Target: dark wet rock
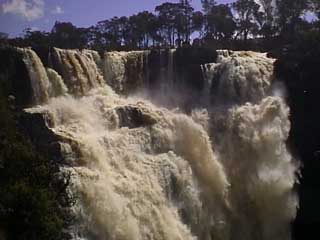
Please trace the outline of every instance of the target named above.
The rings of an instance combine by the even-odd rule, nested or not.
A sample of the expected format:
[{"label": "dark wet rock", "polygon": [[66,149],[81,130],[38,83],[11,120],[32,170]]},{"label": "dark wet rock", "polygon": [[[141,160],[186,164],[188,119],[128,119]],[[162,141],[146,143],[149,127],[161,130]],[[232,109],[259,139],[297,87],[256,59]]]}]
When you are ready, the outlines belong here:
[{"label": "dark wet rock", "polygon": [[191,47],[189,48],[178,48],[176,51],[176,61],[178,66],[195,65],[199,65],[203,64],[216,62],[217,58],[218,55],[216,51],[208,49],[203,48],[199,48]]},{"label": "dark wet rock", "polygon": [[301,173],[299,175],[299,187],[298,185],[300,205],[296,219],[293,225],[294,239],[313,239],[318,233],[318,226],[320,226],[320,208],[319,204],[320,198],[320,180],[319,176],[320,166],[320,158],[318,152],[320,148],[320,113],[319,109],[320,95],[320,83],[319,79],[320,73],[320,47],[319,43],[320,39],[320,33],[314,35],[306,35],[301,39],[290,46],[285,46],[278,53],[278,59],[275,63],[275,76],[286,86],[287,94],[287,101],[290,107],[290,115],[291,127],[290,136],[288,141],[290,148],[302,163]]},{"label": "dark wet rock", "polygon": [[28,73],[27,69],[23,61],[22,54],[18,52],[15,48],[11,47],[0,48],[0,81],[2,82],[2,86],[5,88],[4,91],[16,99],[14,101],[17,106],[21,107],[30,106],[33,101],[33,93],[30,79]]},{"label": "dark wet rock", "polygon": [[[217,58],[217,52],[209,49],[189,47],[187,48],[179,48],[174,52],[173,57],[173,66],[172,81],[176,83],[176,85],[182,88],[187,86],[195,90],[203,90],[203,79],[201,67],[202,64],[211,63],[216,62]],[[156,87],[159,85],[159,81],[164,81],[167,76],[161,78],[162,73],[168,71],[169,65],[169,49],[161,49],[157,50],[152,50],[148,57],[149,80],[148,81],[152,86]]]},{"label": "dark wet rock", "polygon": [[50,160],[62,161],[63,157],[61,153],[61,148],[59,143],[62,139],[55,134],[49,127],[50,123],[49,119],[46,114],[40,113],[31,113],[23,111],[19,115],[18,119],[18,123],[19,127],[24,134],[28,136],[28,137],[39,152],[40,152],[46,156],[50,156]]},{"label": "dark wet rock", "polygon": [[38,56],[41,60],[41,61],[45,67],[50,67],[50,48],[46,46],[35,46],[31,48],[33,49],[31,50],[35,51]]},{"label": "dark wet rock", "polygon": [[116,109],[116,111],[119,117],[119,127],[137,128],[139,127],[148,126],[152,125],[156,123],[156,119],[144,112],[139,108],[134,106],[126,106],[124,107],[120,107]]},{"label": "dark wet rock", "polygon": [[144,82],[147,77],[148,66],[145,66],[147,65],[143,63],[145,62],[144,56],[140,57],[138,57],[134,55],[128,55],[127,60],[125,66],[125,73],[127,77],[127,81],[124,87],[126,89],[123,89],[123,93],[127,94],[128,93],[134,92],[140,88],[144,86]]}]

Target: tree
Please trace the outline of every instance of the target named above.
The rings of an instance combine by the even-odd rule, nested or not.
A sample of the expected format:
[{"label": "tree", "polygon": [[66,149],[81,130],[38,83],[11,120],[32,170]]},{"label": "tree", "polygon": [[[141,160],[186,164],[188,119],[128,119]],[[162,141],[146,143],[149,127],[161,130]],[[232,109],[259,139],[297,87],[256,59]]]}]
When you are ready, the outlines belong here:
[{"label": "tree", "polygon": [[261,21],[261,25],[262,25],[260,33],[266,38],[268,39],[274,34],[275,30],[275,24],[276,14],[274,6],[273,0],[257,0],[257,2],[261,7],[263,14],[263,18]]},{"label": "tree", "polygon": [[201,0],[202,8],[203,12],[206,14],[208,14],[211,10],[216,4],[216,1],[214,0]]},{"label": "tree", "polygon": [[53,42],[54,46],[60,47],[63,48],[82,48],[86,47],[87,40],[86,37],[87,33],[87,29],[83,28],[78,28],[71,23],[69,22],[60,22],[56,21],[52,29],[51,34],[50,36]]},{"label": "tree", "polygon": [[310,6],[310,2],[307,0],[276,0],[276,4],[278,12],[278,19],[279,31],[280,29],[282,35],[292,35],[294,34],[296,29],[295,29],[298,24],[301,23],[301,18],[300,18]]},{"label": "tree", "polygon": [[213,38],[217,40],[222,39],[227,39],[231,38],[236,28],[236,25],[233,19],[233,15],[231,9],[228,4],[220,4],[215,6],[211,9],[211,10],[206,16],[207,26],[206,33],[206,37],[209,38]]},{"label": "tree", "polygon": [[152,32],[154,31],[154,27],[156,27],[152,25],[156,22],[153,21],[156,19],[153,13],[146,11],[143,12],[138,14],[139,18],[141,19],[140,21],[142,26],[143,34],[143,43],[144,47],[148,47],[149,46],[149,42],[152,37]]},{"label": "tree", "polygon": [[9,39],[8,38],[9,35],[7,33],[1,32],[0,33],[0,38],[1,40],[5,39]]},{"label": "tree", "polygon": [[147,11],[143,11],[129,18],[130,32],[130,36],[128,37],[134,38],[137,40],[136,41],[140,47],[148,47],[150,39],[151,39],[154,33],[154,31],[157,31],[156,27],[157,25],[156,21],[156,17],[151,13]]},{"label": "tree", "polygon": [[0,33],[0,44],[6,44],[8,40],[9,35],[7,33],[1,32]]},{"label": "tree", "polygon": [[198,31],[200,34],[201,37],[203,34],[204,18],[204,16],[202,12],[198,11],[192,14],[192,27],[193,31]]},{"label": "tree", "polygon": [[176,8],[177,10],[175,20],[175,26],[177,30],[178,39],[180,40],[182,37],[187,43],[189,40],[189,38],[193,31],[192,24],[192,17],[194,9],[191,6],[189,1],[184,0],[180,0],[180,4],[177,4]]},{"label": "tree", "polygon": [[167,2],[155,7],[155,10],[158,14],[158,16],[160,27],[162,34],[166,36],[167,42],[170,46],[174,45],[175,39],[176,26],[177,26],[176,22],[176,18],[179,11],[178,6],[180,4]]},{"label": "tree", "polygon": [[133,49],[143,47],[149,47],[150,40],[159,41],[158,31],[159,33],[159,22],[157,17],[153,14],[147,11],[143,11],[129,17],[114,17],[110,19],[98,22],[98,23],[93,29],[93,39],[97,46],[107,46],[112,49],[118,49],[125,46]]},{"label": "tree", "polygon": [[190,36],[194,30],[193,25],[193,12],[194,10],[189,1],[184,0],[177,3],[171,3],[167,2],[160,5],[155,8],[155,10],[158,14],[158,18],[160,29],[162,34],[166,39],[168,44],[172,46],[175,42],[176,39],[178,42],[185,41],[189,41]]},{"label": "tree", "polygon": [[202,8],[202,10],[204,14],[204,31],[206,36],[209,36],[210,34],[210,29],[208,19],[208,17],[212,9],[216,4],[215,0],[201,0]]},{"label": "tree", "polygon": [[161,25],[159,20],[157,16],[153,14],[151,15],[149,15],[148,26],[148,33],[153,42],[153,45],[157,44],[155,43],[159,43],[163,42],[163,39],[160,33],[160,31]]},{"label": "tree", "polygon": [[249,34],[254,35],[257,33],[259,28],[258,23],[262,15],[262,14],[259,10],[260,6],[253,0],[238,0],[232,4],[233,9],[237,12],[237,30],[239,35],[242,35],[244,40],[247,40]]},{"label": "tree", "polygon": [[50,40],[49,33],[47,33],[43,31],[34,31],[30,28],[26,28],[24,31],[24,41],[27,47],[28,46],[34,47],[36,46],[45,47],[49,47],[50,45]]},{"label": "tree", "polygon": [[102,36],[101,32],[99,32],[96,26],[92,26],[87,29],[86,40],[87,38],[87,46],[92,49],[99,50],[97,51],[102,50],[104,49],[104,45],[102,41]]},{"label": "tree", "polygon": [[116,49],[120,47],[125,43],[123,42],[128,42],[128,21],[129,21],[127,17],[113,17],[113,18],[106,20],[98,22],[98,23],[95,28],[98,33],[99,39],[100,37],[99,42],[104,43],[102,44],[107,45],[111,48],[115,48]]},{"label": "tree", "polygon": [[310,2],[312,9],[312,10],[316,15],[319,20],[320,20],[320,1],[318,0],[311,0],[311,4]]}]

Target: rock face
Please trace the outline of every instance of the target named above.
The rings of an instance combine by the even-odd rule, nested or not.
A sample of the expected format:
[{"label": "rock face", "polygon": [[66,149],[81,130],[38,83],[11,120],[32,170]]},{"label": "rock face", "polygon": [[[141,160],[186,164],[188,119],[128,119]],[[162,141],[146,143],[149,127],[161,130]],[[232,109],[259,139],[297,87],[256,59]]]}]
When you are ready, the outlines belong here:
[{"label": "rock face", "polygon": [[6,48],[4,49],[0,49],[0,69],[1,79],[5,82],[4,84],[7,88],[10,95],[14,97],[16,105],[20,107],[27,106],[33,104],[33,92],[30,78],[29,76],[27,67],[24,62],[22,54],[16,51],[16,49],[10,48]]},{"label": "rock face", "polygon": [[[30,61],[25,61],[35,103],[21,117],[20,123],[29,134],[34,134],[33,140],[42,148],[58,160],[62,157],[61,171],[71,173],[72,186],[70,192],[78,196],[78,202],[72,210],[77,222],[69,232],[73,239],[141,239],[164,240],[178,239],[267,240],[290,240],[290,223],[295,216],[297,200],[293,191],[296,167],[285,143],[290,127],[288,107],[280,96],[273,94],[272,81],[273,60],[260,53],[219,51],[211,57],[196,50],[172,50],[145,52],[109,53],[101,60],[96,52],[55,49],[55,56],[51,56],[54,70],[46,69],[31,49],[19,52]],[[191,117],[177,109],[170,110],[163,107],[168,105],[192,112]],[[125,96],[118,95],[112,88]]]},{"label": "rock face", "polygon": [[320,207],[319,203],[320,199],[319,184],[320,154],[319,150],[320,134],[320,118],[319,105],[320,97],[319,93],[320,89],[320,84],[319,80],[320,72],[320,58],[319,33],[317,37],[306,38],[293,44],[282,50],[282,52],[277,54],[279,59],[275,65],[275,71],[277,78],[281,80],[286,87],[287,91],[286,97],[290,108],[290,119],[292,126],[289,139],[289,142],[296,155],[301,159],[303,166],[301,169],[299,189],[300,205],[296,221],[294,223],[294,235],[295,239],[309,239],[318,234],[318,226],[320,226]]},{"label": "rock face", "polygon": [[[127,95],[144,92],[143,94],[151,97],[156,101],[161,102],[166,105],[171,105],[168,103],[172,101],[172,105],[178,105],[181,103],[172,96],[179,89],[183,101],[190,102],[199,97],[204,87],[204,82],[202,74],[201,64],[215,62],[217,57],[217,53],[199,48],[182,48],[180,49],[163,49],[147,51],[117,52],[106,52],[104,58],[104,75],[107,83],[118,93]],[[185,99],[192,95],[189,100]]]},{"label": "rock face", "polygon": [[[30,104],[47,102],[49,98],[67,94],[68,93],[79,96],[86,93],[91,89],[100,86],[106,82],[109,85],[119,94],[129,95],[137,93],[152,97],[157,102],[161,102],[166,105],[176,106],[181,105],[182,101],[191,103],[201,95],[205,85],[201,68],[201,64],[211,63],[216,61],[217,55],[215,52],[209,52],[201,48],[197,49],[192,48],[144,51],[120,52],[108,52],[101,58],[97,52],[85,50],[65,50],[54,48],[49,51],[40,50],[41,60],[32,49],[20,49],[19,53],[14,50],[1,50],[0,53],[3,59],[11,59],[12,67],[12,71],[8,74],[11,78],[13,94],[17,98],[17,103],[27,107]],[[181,100],[177,99],[173,96],[175,92],[180,89]],[[3,73],[7,67],[4,62]],[[44,56],[45,52],[49,54],[47,57]],[[19,54],[21,55],[15,58],[12,57]],[[46,60],[43,65],[42,59]],[[19,68],[19,72],[14,70]]]},{"label": "rock face", "polygon": [[57,161],[61,163],[63,162],[64,157],[62,154],[60,146],[61,138],[54,133],[51,129],[51,125],[50,118],[45,113],[33,112],[30,110],[26,110],[21,113],[18,120],[19,124],[19,128],[27,135],[34,144],[38,151],[42,153],[46,156],[49,156],[52,161]]},{"label": "rock face", "polygon": [[141,108],[134,106],[127,106],[123,107],[118,107],[116,110],[119,120],[119,127],[123,127],[134,128],[150,126],[156,123],[157,121],[156,119],[144,112]]}]

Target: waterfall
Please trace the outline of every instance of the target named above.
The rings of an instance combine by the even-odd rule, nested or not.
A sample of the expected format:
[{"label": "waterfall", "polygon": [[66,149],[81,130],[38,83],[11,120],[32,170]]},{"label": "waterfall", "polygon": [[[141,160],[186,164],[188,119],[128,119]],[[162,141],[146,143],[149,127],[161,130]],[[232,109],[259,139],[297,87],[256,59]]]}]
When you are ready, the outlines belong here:
[{"label": "waterfall", "polygon": [[211,92],[214,88],[215,89],[213,84],[217,84],[219,79],[219,75],[218,67],[222,64],[218,63],[209,63],[201,65],[202,75],[204,82],[203,95],[205,99],[206,103],[210,101]]},{"label": "waterfall", "polygon": [[[25,110],[30,113],[43,113],[50,122],[49,127],[61,140],[61,151],[64,155],[66,164],[60,170],[72,172],[72,185],[69,190],[79,198],[72,210],[76,220],[74,226],[69,231],[73,239],[156,240],[188,239],[193,240],[256,240],[290,240],[290,222],[294,219],[298,203],[293,188],[297,167],[285,144],[290,129],[289,110],[284,100],[272,91],[273,59],[268,59],[264,53],[219,51],[218,62],[201,66],[212,100],[206,109],[193,109],[191,117],[177,110],[170,110],[153,104],[148,100],[132,96],[123,97],[114,91],[121,92],[130,87],[131,75],[135,68],[139,73],[145,66],[145,52],[107,52],[102,60],[95,52],[55,49],[53,55],[55,70],[45,70],[40,60],[31,49],[25,50],[33,58],[25,61],[33,86],[36,99],[43,95],[47,96],[47,101]],[[48,85],[58,94],[49,94]],[[130,64],[134,69],[127,69]]]},{"label": "waterfall", "polygon": [[209,134],[223,164],[231,186],[230,197],[231,205],[237,214],[232,220],[237,229],[231,239],[238,239],[237,234],[241,233],[241,239],[290,239],[290,219],[294,219],[298,203],[295,195],[292,191],[294,185],[297,166],[287,149],[285,143],[290,131],[289,110],[283,99],[273,92],[272,88],[273,76],[273,65],[274,59],[267,58],[266,54],[251,52],[236,52],[225,50],[219,50],[217,63],[210,63],[202,66],[204,78],[210,88],[206,91],[211,98],[210,111],[210,127]]},{"label": "waterfall", "polygon": [[29,48],[18,48],[17,51],[22,53],[23,59],[28,71],[32,89],[33,93],[33,101],[35,104],[39,104],[48,102],[51,97],[56,97],[60,95],[64,95],[69,91],[65,84],[62,78],[54,69],[50,68],[45,68],[41,60],[35,52]]},{"label": "waterfall", "polygon": [[132,51],[130,52],[106,52],[104,55],[104,76],[108,84],[118,93],[127,94],[137,89],[141,89],[148,82],[147,75],[145,69],[148,68],[148,57],[149,51]]},{"label": "waterfall", "polygon": [[62,95],[66,95],[68,91],[68,89],[63,81],[62,77],[54,70],[50,68],[47,68],[46,70],[51,86],[51,91],[50,95],[54,97],[56,97]]},{"label": "waterfall", "polygon": [[23,56],[23,60],[27,68],[29,75],[33,92],[33,99],[34,103],[38,104],[49,101],[50,94],[51,84],[47,75],[47,73],[40,59],[34,51],[33,51],[29,48],[19,48],[18,50]]},{"label": "waterfall", "polygon": [[[217,120],[212,122],[215,126],[212,127],[212,136],[220,131],[223,136],[223,139],[217,136],[212,138],[220,154],[220,158],[224,166],[231,185],[230,197],[233,210],[238,213],[233,220],[234,225],[241,234],[243,239],[290,239],[290,226],[288,223],[295,217],[297,204],[296,196],[291,192],[295,182],[295,175],[296,167],[291,156],[286,148],[285,142],[288,137],[290,128],[290,123],[288,119],[289,111],[282,98],[270,96],[265,98],[257,104],[248,103],[242,106],[232,106],[221,118],[221,114]],[[221,130],[221,125],[225,125],[225,129]]]},{"label": "waterfall", "polygon": [[66,50],[54,48],[53,56],[54,62],[58,71],[63,77],[65,81],[65,84],[68,88],[70,92],[74,95],[80,96],[86,94],[90,89],[99,87],[103,85],[104,81],[99,69],[96,63],[97,59],[97,53],[93,54],[94,51],[90,51],[86,50],[82,51],[76,50]]},{"label": "waterfall", "polygon": [[244,103],[247,102],[255,102],[267,95],[272,83],[273,67],[274,59],[268,58],[265,53],[245,52],[237,52],[222,50],[218,52],[218,56],[217,63],[210,63],[202,66],[203,74],[206,85],[209,89],[205,89],[209,94],[213,93],[215,100],[222,102]]},{"label": "waterfall", "polygon": [[173,87],[174,83],[174,55],[176,51],[176,49],[169,49],[168,52],[168,74],[167,78],[169,83],[169,87]]},{"label": "waterfall", "polygon": [[116,52],[118,51],[106,52],[104,54],[103,67],[104,77],[108,85],[112,87],[117,93],[127,95],[132,95],[136,94],[153,100],[153,102],[160,102],[163,104],[170,105],[169,102],[174,102],[174,96],[173,98],[176,77],[175,66],[175,57],[176,49],[160,49],[152,52],[148,50],[142,51]]}]

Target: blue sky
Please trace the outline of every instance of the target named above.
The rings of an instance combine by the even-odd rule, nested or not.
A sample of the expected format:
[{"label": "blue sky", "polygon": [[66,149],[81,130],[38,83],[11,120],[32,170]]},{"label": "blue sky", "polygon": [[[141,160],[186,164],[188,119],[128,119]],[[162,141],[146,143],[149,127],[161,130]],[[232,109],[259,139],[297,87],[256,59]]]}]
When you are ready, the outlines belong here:
[{"label": "blue sky", "polygon": [[[36,30],[41,30],[50,31],[55,21],[66,21],[71,22],[75,25],[81,27],[87,27],[93,25],[99,21],[110,18],[114,16],[126,16],[145,10],[153,11],[156,6],[164,2],[178,2],[174,0],[0,0],[0,32],[4,32],[9,33],[11,37],[17,36],[22,33],[23,29],[30,27]],[[200,10],[201,8],[200,0],[192,0],[192,4],[196,10]],[[233,2],[233,0],[220,0],[219,3],[228,3]]]}]

